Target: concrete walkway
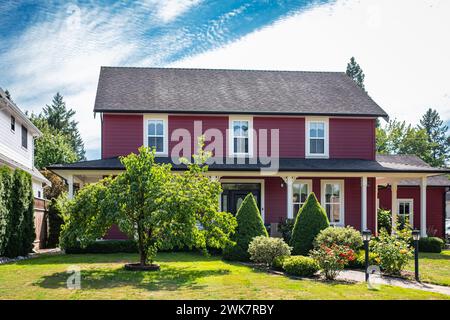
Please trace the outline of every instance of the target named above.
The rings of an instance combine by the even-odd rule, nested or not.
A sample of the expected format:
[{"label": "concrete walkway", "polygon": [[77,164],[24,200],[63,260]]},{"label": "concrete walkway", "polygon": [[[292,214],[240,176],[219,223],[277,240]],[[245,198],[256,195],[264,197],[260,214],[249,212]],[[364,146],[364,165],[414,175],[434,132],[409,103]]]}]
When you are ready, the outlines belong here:
[{"label": "concrete walkway", "polygon": [[[386,285],[396,286],[406,288],[415,289],[443,294],[450,295],[450,287],[417,282],[403,279],[385,276],[374,275],[370,275],[370,281],[374,287],[381,284]],[[336,279],[339,280],[359,282],[365,282],[365,273],[361,271],[351,270],[343,270]]]}]

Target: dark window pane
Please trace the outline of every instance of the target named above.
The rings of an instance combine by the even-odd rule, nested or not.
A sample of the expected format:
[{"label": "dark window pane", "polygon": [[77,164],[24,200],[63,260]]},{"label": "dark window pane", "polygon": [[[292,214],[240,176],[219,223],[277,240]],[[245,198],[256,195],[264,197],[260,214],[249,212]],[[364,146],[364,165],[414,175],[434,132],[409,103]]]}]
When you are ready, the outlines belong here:
[{"label": "dark window pane", "polygon": [[238,138],[234,138],[234,147],[233,149],[234,153],[238,153]]},{"label": "dark window pane", "polygon": [[156,152],[163,152],[164,150],[163,142],[163,138],[161,137],[156,137]]},{"label": "dark window pane", "polygon": [[11,117],[11,130],[14,131],[15,131],[15,119],[12,115]]},{"label": "dark window pane", "polygon": [[316,143],[316,139],[311,139],[310,142],[310,153],[317,153]]},{"label": "dark window pane", "polygon": [[243,152],[248,153],[249,151],[248,142],[248,138],[246,138],[244,139],[245,143],[245,151]]},{"label": "dark window pane", "polygon": [[28,144],[28,136],[27,127],[26,129],[23,125],[22,127],[22,147],[27,148]]},{"label": "dark window pane", "polygon": [[318,154],[323,154],[324,152],[324,140],[320,139],[321,140],[317,140],[316,145],[317,150],[316,148],[316,150]]}]

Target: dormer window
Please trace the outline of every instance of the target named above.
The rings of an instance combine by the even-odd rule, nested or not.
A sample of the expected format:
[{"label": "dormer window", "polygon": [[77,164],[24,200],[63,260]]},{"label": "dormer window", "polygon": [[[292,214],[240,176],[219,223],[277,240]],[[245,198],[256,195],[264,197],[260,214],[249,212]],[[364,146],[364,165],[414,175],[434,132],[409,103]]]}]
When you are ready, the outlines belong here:
[{"label": "dormer window", "polygon": [[328,119],[306,119],[306,144],[305,142],[306,149],[306,157],[311,158],[328,158],[329,153],[328,152],[329,147],[328,142]]},{"label": "dormer window", "polygon": [[167,155],[168,143],[168,136],[167,117],[161,116],[162,117],[153,116],[149,116],[144,121],[145,125],[144,132],[145,132],[144,145],[153,149],[154,148],[157,155]]},{"label": "dormer window", "polygon": [[11,131],[15,132],[15,117],[13,116],[11,116]]},{"label": "dormer window", "polygon": [[250,157],[252,154],[252,118],[230,118],[230,154],[233,156],[237,156]]}]

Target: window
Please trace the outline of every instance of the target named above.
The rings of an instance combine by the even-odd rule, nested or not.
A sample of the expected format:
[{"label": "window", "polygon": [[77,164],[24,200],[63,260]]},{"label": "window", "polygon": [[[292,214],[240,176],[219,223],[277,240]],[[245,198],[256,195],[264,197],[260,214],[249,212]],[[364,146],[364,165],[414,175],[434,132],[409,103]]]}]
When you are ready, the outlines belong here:
[{"label": "window", "polygon": [[305,141],[306,149],[306,157],[328,157],[328,120],[307,120],[306,129],[306,143]]},{"label": "window", "polygon": [[11,116],[11,130],[14,131],[15,131],[15,117],[13,116]]},{"label": "window", "polygon": [[147,123],[147,146],[155,149],[156,153],[166,153],[165,143],[166,145],[165,138],[165,123],[163,119],[150,119]]},{"label": "window", "polygon": [[247,119],[230,119],[230,155],[241,156],[252,156],[252,120],[248,118]]},{"label": "window", "polygon": [[398,222],[400,226],[405,225],[403,224],[408,223],[412,225],[413,221],[413,199],[399,199],[397,200],[398,204]]},{"label": "window", "polygon": [[322,205],[325,209],[331,225],[344,225],[344,182],[340,180],[333,180],[329,181],[322,181]]},{"label": "window", "polygon": [[28,145],[28,131],[26,127],[22,125],[22,147],[26,149],[27,149]]},{"label": "window", "polygon": [[306,200],[309,194],[312,190],[311,189],[311,182],[305,181],[297,181],[293,183],[293,209],[294,219],[297,214],[299,210]]}]

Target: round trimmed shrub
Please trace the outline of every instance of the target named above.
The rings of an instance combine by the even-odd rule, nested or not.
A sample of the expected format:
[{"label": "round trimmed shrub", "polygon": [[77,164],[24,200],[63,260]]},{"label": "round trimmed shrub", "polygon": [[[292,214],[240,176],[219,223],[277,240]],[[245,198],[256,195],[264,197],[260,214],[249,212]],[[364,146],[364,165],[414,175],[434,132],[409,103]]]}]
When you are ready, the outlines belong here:
[{"label": "round trimmed shrub", "polygon": [[355,251],[359,249],[363,246],[362,238],[360,232],[356,230],[352,226],[342,227],[337,227],[332,226],[320,231],[315,239],[314,244],[315,247],[319,247],[323,245],[330,247],[334,244],[346,246]]},{"label": "round trimmed shrub", "polygon": [[299,211],[296,218],[294,226],[290,245],[293,247],[293,254],[298,255],[307,255],[313,247],[313,242],[320,231],[329,227],[329,222],[325,211],[318,201],[314,193],[310,193],[306,201]]},{"label": "round trimmed shrub", "polygon": [[283,266],[285,260],[291,256],[279,256],[275,258],[272,264],[272,269],[280,271],[284,271]]},{"label": "round trimmed shrub", "polygon": [[283,268],[286,272],[291,275],[307,277],[312,276],[319,270],[319,266],[313,258],[304,256],[291,256],[291,257],[284,259]]},{"label": "round trimmed shrub", "polygon": [[260,236],[253,238],[249,245],[248,252],[250,255],[250,260],[251,260],[257,263],[263,263],[268,266],[272,266],[273,263],[276,258],[282,256],[290,256],[291,251],[291,247],[286,244],[283,239],[279,238],[274,238],[263,236]]},{"label": "round trimmed shrub", "polygon": [[440,253],[445,244],[443,240],[437,237],[426,237],[424,238],[420,238],[419,243],[419,251],[421,252]]},{"label": "round trimmed shrub", "polygon": [[248,252],[248,247],[253,238],[259,236],[263,236],[268,237],[268,234],[263,222],[262,218],[255,199],[252,193],[249,193],[245,198],[237,212],[236,216],[237,226],[236,230],[231,239],[235,244],[227,246],[224,250],[223,254],[223,258],[227,260],[242,261],[249,261],[250,255]]}]

